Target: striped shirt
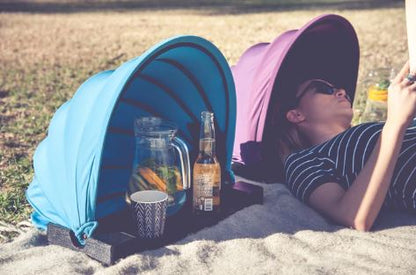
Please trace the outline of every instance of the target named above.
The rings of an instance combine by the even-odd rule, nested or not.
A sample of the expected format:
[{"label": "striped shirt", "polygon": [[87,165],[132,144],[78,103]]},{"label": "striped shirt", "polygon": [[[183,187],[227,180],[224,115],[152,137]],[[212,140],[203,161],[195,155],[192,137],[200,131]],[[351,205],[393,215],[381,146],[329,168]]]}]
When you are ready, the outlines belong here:
[{"label": "striped shirt", "polygon": [[[331,139],[321,144],[290,154],[285,161],[285,171],[286,183],[293,194],[298,198],[308,204],[309,197],[316,188],[325,183],[332,182],[338,183],[345,191],[351,186],[370,156],[377,141],[384,124],[385,123],[365,123],[350,128]],[[407,128],[398,159],[394,171],[390,187],[384,203],[385,207],[394,208],[416,210],[416,122],[412,126]]]}]

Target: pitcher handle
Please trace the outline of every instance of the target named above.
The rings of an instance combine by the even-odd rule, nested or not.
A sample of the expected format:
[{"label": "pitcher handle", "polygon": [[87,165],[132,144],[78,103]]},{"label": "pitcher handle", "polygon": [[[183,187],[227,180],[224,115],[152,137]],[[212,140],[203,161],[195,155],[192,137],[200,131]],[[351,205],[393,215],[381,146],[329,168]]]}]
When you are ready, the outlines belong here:
[{"label": "pitcher handle", "polygon": [[182,178],[183,188],[185,189],[189,189],[191,184],[190,162],[189,155],[189,151],[187,146],[186,143],[179,138],[178,137],[174,137],[172,144],[174,148],[178,151],[180,159],[181,165]]}]

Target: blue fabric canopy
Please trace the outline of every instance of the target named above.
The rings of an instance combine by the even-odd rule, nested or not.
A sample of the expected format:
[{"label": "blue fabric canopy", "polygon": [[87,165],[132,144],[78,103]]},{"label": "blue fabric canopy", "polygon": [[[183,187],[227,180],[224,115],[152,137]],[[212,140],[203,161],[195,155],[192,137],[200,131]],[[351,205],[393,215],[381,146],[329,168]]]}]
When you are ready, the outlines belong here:
[{"label": "blue fabric canopy", "polygon": [[71,99],[60,107],[52,118],[47,136],[37,147],[34,157],[34,177],[26,193],[27,198],[34,209],[32,220],[37,227],[45,229],[50,222],[64,226],[72,230],[80,243],[84,245],[84,238],[92,235],[100,219],[124,210],[126,206],[125,193],[131,173],[135,147],[133,127],[134,118],[142,116],[156,116],[172,121],[178,125],[178,134],[188,145],[192,165],[198,153],[199,127],[201,110],[214,111],[217,130],[217,146],[218,158],[222,166],[223,181],[232,182],[231,159],[235,131],[236,109],[235,89],[230,69],[223,55],[213,44],[206,40],[195,36],[179,36],[167,40],[151,48],[142,55],[123,64],[115,70],[104,71],[93,76],[83,83]]}]

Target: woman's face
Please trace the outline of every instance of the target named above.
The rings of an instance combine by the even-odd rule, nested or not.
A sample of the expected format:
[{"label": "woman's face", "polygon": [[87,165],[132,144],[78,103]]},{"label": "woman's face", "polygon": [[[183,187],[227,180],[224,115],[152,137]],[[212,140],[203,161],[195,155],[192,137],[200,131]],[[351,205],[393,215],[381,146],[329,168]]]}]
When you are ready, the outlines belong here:
[{"label": "woman's face", "polygon": [[304,116],[305,120],[311,123],[322,123],[341,122],[350,124],[352,119],[353,113],[351,101],[345,90],[341,88],[337,88],[327,81],[319,79],[312,79],[304,82],[299,86],[296,94],[297,100],[297,110]]}]

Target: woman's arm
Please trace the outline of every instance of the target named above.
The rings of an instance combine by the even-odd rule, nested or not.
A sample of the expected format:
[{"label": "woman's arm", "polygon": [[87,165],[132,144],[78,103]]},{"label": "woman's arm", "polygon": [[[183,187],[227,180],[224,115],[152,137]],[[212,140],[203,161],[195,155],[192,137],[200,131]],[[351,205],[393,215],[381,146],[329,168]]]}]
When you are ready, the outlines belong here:
[{"label": "woman's arm", "polygon": [[389,188],[394,170],[399,154],[405,131],[415,114],[416,104],[416,84],[412,84],[405,78],[409,71],[409,67],[407,63],[393,82],[389,88],[388,109],[388,113],[387,120],[376,144],[368,160],[349,189],[345,191],[336,183],[326,183],[317,188],[311,195],[309,199],[311,206],[339,223],[364,231],[370,230],[381,208]]},{"label": "woman's arm", "polygon": [[317,188],[311,195],[309,199],[310,205],[339,223],[349,226],[362,231],[366,231],[371,228],[381,208],[390,185],[391,180],[400,149],[403,138],[404,131],[391,126],[386,123],[376,144],[367,162],[349,189],[345,191],[336,183],[326,183]]}]

